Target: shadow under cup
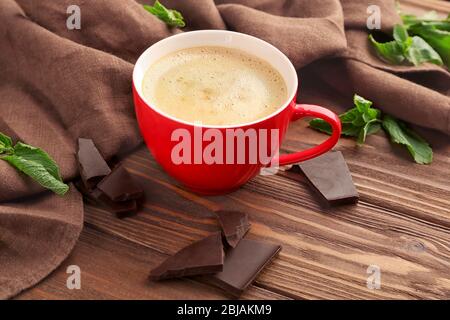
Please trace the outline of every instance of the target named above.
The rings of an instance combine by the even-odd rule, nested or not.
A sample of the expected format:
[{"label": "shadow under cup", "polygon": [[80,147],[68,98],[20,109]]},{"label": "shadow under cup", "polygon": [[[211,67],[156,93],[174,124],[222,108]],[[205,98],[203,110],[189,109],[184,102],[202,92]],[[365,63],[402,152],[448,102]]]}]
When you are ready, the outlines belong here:
[{"label": "shadow under cup", "polygon": [[[220,30],[204,30],[183,33],[161,40],[146,50],[137,61],[133,73],[133,95],[138,123],[144,139],[153,156],[166,172],[192,191],[202,194],[221,194],[235,190],[259,173],[260,169],[268,165],[286,164],[295,160],[294,154],[280,157],[276,155],[271,159],[267,157],[276,153],[291,121],[306,115],[317,115],[319,111],[307,114],[294,103],[298,85],[297,75],[294,67],[287,57],[275,47],[260,39],[240,33]],[[171,53],[184,49],[201,46],[217,46],[238,49],[268,62],[281,74],[287,87],[288,98],[276,111],[268,116],[249,123],[228,126],[198,125],[177,119],[163,112],[143,95],[142,84],[145,73],[150,65]],[[329,150],[338,140],[333,133],[333,141],[327,140],[329,144],[314,151],[307,159]],[[331,122],[333,129],[337,129],[336,125]],[[336,116],[327,110],[332,118]],[[258,141],[254,141],[255,134]]]}]

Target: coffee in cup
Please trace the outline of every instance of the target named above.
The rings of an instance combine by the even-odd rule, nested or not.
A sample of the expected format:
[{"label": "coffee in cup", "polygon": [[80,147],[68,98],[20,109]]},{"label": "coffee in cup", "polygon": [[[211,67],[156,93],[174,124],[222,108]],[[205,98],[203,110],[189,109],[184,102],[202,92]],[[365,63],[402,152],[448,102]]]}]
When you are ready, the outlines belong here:
[{"label": "coffee in cup", "polygon": [[252,122],[265,117],[273,113],[282,106],[288,97],[286,84],[281,74],[267,62],[253,55],[237,49],[215,46],[203,46],[183,49],[164,56],[150,66],[146,72],[143,81],[143,95],[161,111],[178,119],[193,123],[200,123],[204,125],[238,125]]}]

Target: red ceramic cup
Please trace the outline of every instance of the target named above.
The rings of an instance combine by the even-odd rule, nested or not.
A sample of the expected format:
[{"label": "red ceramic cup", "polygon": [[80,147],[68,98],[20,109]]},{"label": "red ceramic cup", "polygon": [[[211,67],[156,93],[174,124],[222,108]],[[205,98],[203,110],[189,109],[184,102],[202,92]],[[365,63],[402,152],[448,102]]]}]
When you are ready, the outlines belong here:
[{"label": "red ceramic cup", "polygon": [[[163,167],[165,171],[192,191],[202,194],[222,194],[236,189],[258,174],[261,168],[268,165],[259,161],[255,162],[248,161],[244,163],[238,161],[207,163],[194,159],[190,162],[179,163],[173,160],[173,151],[180,141],[174,138],[174,132],[180,129],[194,137],[190,143],[193,150],[198,151],[200,155],[213,140],[205,141],[203,134],[209,130],[214,130],[216,134],[222,134],[224,145],[231,137],[226,136],[226,131],[242,129],[246,133],[249,129],[258,131],[262,129],[278,131],[278,141],[274,144],[269,142],[270,148],[278,148],[282,141],[290,122],[305,117],[315,117],[322,118],[330,124],[333,130],[332,136],[320,145],[296,153],[278,156],[271,162],[281,165],[291,164],[316,157],[330,150],[338,141],[341,131],[341,126],[338,116],[329,110],[315,105],[296,104],[296,95],[298,87],[298,81],[295,68],[286,56],[272,45],[258,38],[244,34],[229,31],[215,30],[203,30],[178,34],[162,40],[153,45],[142,54],[136,63],[133,73],[133,91],[136,114],[141,132],[147,145],[157,162]],[[149,66],[166,55],[179,50],[199,46],[219,46],[239,49],[258,57],[268,62],[281,73],[288,88],[288,97],[283,105],[270,115],[252,122],[240,125],[220,126],[204,126],[177,119],[170,115],[163,112],[143,95],[142,84],[144,75]],[[249,159],[250,150],[246,150],[245,159]],[[197,140],[194,135],[200,136]],[[184,107],[180,102],[180,108]]]}]

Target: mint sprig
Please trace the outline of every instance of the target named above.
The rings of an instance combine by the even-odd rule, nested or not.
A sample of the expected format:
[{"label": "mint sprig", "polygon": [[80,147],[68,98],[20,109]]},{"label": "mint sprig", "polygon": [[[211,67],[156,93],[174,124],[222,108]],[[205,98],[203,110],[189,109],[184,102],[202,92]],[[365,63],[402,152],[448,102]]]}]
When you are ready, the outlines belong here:
[{"label": "mint sprig", "polygon": [[54,192],[59,195],[64,195],[69,190],[69,186],[63,182],[59,172],[59,168],[55,162],[46,152],[41,149],[19,142],[13,146],[12,139],[0,132],[0,159],[5,161],[18,170],[24,173],[46,188]]},{"label": "mint sprig", "polygon": [[398,24],[394,26],[393,35],[394,40],[389,42],[381,43],[375,40],[373,36],[369,34],[369,38],[377,53],[381,59],[393,64],[399,64],[408,62],[416,66],[417,66],[425,62],[429,62],[438,65],[443,65],[442,59],[438,52],[426,41],[419,36],[410,36],[406,27],[402,25]]},{"label": "mint sprig", "polygon": [[[342,124],[342,135],[345,136],[357,137],[357,145],[362,145],[368,136],[377,132],[383,128],[391,138],[391,141],[405,146],[415,161],[420,164],[428,164],[432,162],[433,152],[428,143],[421,137],[414,132],[403,122],[389,115],[383,115],[380,110],[372,107],[372,102],[361,97],[361,96],[354,94],[354,103],[355,107],[338,116]],[[310,121],[309,126],[314,129],[331,135],[333,129],[326,121],[316,118]]]},{"label": "mint sprig", "polygon": [[444,20],[435,20],[423,19],[418,18],[412,19],[410,15],[409,18],[402,17],[408,24],[408,31],[412,34],[418,36],[422,38],[439,54],[446,66],[450,69],[450,15]]},{"label": "mint sprig", "polygon": [[369,39],[377,52],[381,59],[393,64],[398,64],[411,63],[415,65],[419,65],[425,62],[430,62],[439,65],[446,65],[450,70],[450,13],[446,19],[440,19],[435,11],[431,11],[420,17],[414,15],[399,13],[403,21],[403,25],[395,25],[393,33],[393,41],[382,43],[377,42],[370,34]]},{"label": "mint sprig", "polygon": [[[381,128],[380,124],[381,122],[379,118],[381,113],[379,109],[372,108],[372,102],[365,99],[355,93],[354,98],[354,103],[355,107],[340,115],[339,116],[342,126],[342,135],[347,136],[357,137],[357,143],[360,145],[364,143],[368,135],[376,133]],[[312,128],[331,135],[332,129],[328,123],[321,119],[317,118],[310,121],[309,125]]]},{"label": "mint sprig", "polygon": [[146,10],[157,17],[168,25],[172,27],[181,27],[181,28],[185,27],[185,22],[183,17],[181,13],[175,10],[169,9],[168,9],[164,6],[157,0],[156,0],[153,6],[147,5],[143,5],[144,9]]}]

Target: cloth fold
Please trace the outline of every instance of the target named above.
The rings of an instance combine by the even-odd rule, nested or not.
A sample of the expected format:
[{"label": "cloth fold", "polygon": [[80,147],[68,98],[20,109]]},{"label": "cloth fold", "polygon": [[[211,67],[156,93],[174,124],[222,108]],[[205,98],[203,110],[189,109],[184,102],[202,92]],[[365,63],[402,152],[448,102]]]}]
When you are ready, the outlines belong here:
[{"label": "cloth fold", "polygon": [[[415,124],[450,134],[450,75],[447,70],[428,64],[418,67],[388,65],[375,57],[367,41],[366,19],[368,5],[378,5],[382,12],[382,31],[390,32],[394,24],[400,22],[393,0],[325,0],[321,1],[297,0],[164,0],[162,4],[182,12],[188,25],[182,30],[171,28],[142,8],[142,4],[154,1],[136,0],[1,0],[0,8],[0,131],[27,143],[44,148],[57,162],[66,181],[78,175],[75,154],[77,137],[92,138],[106,159],[136,147],[141,141],[135,119],[131,93],[131,76],[133,64],[143,51],[157,41],[175,33],[199,29],[227,29],[250,34],[270,42],[284,52],[298,69],[301,84],[299,100],[338,108],[349,108],[353,94],[357,93],[373,101],[378,108]],[[61,197],[51,194],[4,162],[0,162],[0,298],[8,298],[35,284],[57,267],[73,248],[82,227],[83,206],[81,197],[73,187],[68,195]],[[66,26],[69,5],[79,5],[81,12],[81,30],[68,30]],[[304,101],[303,97],[319,97],[320,101]]]}]

